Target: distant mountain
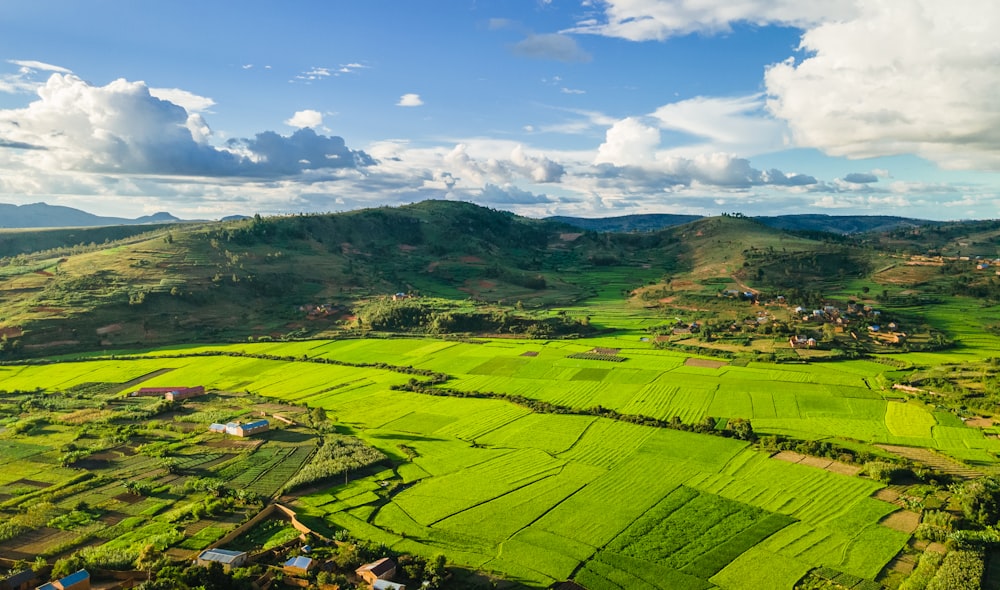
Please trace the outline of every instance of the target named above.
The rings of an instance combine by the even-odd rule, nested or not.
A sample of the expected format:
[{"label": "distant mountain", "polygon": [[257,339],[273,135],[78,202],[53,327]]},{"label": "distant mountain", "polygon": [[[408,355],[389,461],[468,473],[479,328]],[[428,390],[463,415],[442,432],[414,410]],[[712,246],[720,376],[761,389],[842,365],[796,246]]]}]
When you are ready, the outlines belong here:
[{"label": "distant mountain", "polygon": [[702,218],[702,216],[694,215],[654,214],[637,214],[632,215],[598,218],[584,218],[564,216],[555,216],[544,218],[544,221],[548,221],[562,223],[586,230],[600,232],[633,232],[654,231],[691,222]]},{"label": "distant mountain", "polygon": [[166,212],[161,212],[133,219],[125,218],[99,216],[69,207],[48,205],[43,202],[25,205],[0,204],[0,228],[45,228],[68,227],[91,227],[121,225],[141,225],[180,222],[180,219]]},{"label": "distant mountain", "polygon": [[222,222],[237,221],[241,220],[250,219],[250,216],[242,215],[236,214],[238,215],[231,215],[220,218],[221,223]]},{"label": "distant mountain", "polygon": [[758,221],[773,228],[791,231],[816,231],[846,235],[873,232],[882,232],[907,227],[916,227],[939,222],[917,219],[892,216],[835,216],[820,214],[802,214],[765,217],[755,217]]}]

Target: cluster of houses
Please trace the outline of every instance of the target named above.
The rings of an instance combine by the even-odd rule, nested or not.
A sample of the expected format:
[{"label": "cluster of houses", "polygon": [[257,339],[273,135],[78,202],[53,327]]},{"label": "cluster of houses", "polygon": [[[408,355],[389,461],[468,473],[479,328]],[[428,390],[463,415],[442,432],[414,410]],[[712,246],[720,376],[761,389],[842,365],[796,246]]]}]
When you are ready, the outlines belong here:
[{"label": "cluster of houses", "polygon": [[[405,590],[405,585],[393,582],[392,578],[396,575],[397,565],[393,559],[386,557],[370,563],[363,565],[355,570],[356,575],[374,590]],[[246,552],[234,551],[222,549],[206,549],[199,554],[195,562],[200,565],[207,566],[214,562],[221,564],[225,571],[245,565],[248,561],[249,557]],[[323,565],[320,561],[309,556],[311,550],[309,546],[304,546],[301,551],[306,555],[292,556],[282,563],[282,571],[287,575],[299,578],[307,577],[310,573]]]},{"label": "cluster of houses", "polygon": [[221,433],[239,437],[248,437],[269,430],[270,425],[268,420],[264,419],[260,419],[248,422],[235,421],[224,424],[218,423],[212,423],[209,427],[209,431],[215,433]]},{"label": "cluster of houses", "polygon": [[179,401],[206,394],[204,386],[196,386],[194,387],[152,387],[142,388],[128,395],[131,397],[158,397],[162,396],[165,400],[172,401]]}]

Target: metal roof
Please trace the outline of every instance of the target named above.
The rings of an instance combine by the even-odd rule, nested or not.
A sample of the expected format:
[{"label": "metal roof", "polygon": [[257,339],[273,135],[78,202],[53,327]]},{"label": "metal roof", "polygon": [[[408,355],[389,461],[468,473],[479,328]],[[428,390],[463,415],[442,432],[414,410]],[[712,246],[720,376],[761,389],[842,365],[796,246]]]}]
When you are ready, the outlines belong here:
[{"label": "metal roof", "polygon": [[311,566],[312,562],[312,558],[301,556],[291,558],[284,563],[284,566],[288,567],[292,567],[300,569],[307,570]]},{"label": "metal roof", "polygon": [[220,549],[209,549],[204,551],[199,555],[199,559],[209,561],[214,561],[226,564],[231,564],[239,558],[246,555],[246,553],[242,552]]}]

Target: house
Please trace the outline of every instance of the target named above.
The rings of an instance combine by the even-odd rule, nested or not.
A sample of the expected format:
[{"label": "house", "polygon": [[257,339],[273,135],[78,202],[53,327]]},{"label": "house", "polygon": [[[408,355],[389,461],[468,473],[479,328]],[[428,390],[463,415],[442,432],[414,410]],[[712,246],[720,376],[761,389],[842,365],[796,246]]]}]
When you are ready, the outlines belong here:
[{"label": "house", "polygon": [[238,422],[226,424],[227,433],[242,437],[246,437],[269,430],[269,422],[263,419],[245,423]]},{"label": "house", "polygon": [[311,558],[303,556],[291,557],[285,562],[283,564],[283,569],[287,574],[295,576],[303,576],[316,567],[317,562]]},{"label": "house", "polygon": [[396,569],[396,563],[391,559],[387,557],[378,560],[374,562],[363,565],[356,570],[356,574],[369,584],[373,586],[377,580],[389,580],[395,575]]},{"label": "house", "polygon": [[36,578],[34,571],[30,569],[24,569],[22,571],[8,575],[0,580],[0,590],[28,590],[34,587],[34,582]]},{"label": "house", "polygon": [[235,436],[246,437],[269,430],[269,421],[262,419],[244,423],[239,421],[231,422],[224,424],[214,423],[209,426],[209,430],[212,432],[229,434]]},{"label": "house", "polygon": [[247,553],[221,549],[208,549],[201,552],[196,559],[198,565],[207,566],[214,562],[222,564],[224,570],[228,571],[234,567],[239,567],[245,564],[247,559]]},{"label": "house", "polygon": [[36,590],[90,590],[91,586],[90,581],[90,573],[86,570],[82,569],[63,578],[39,586]]},{"label": "house", "polygon": [[373,590],[405,590],[405,585],[385,580],[380,579],[371,584]]},{"label": "house", "polygon": [[178,401],[205,394],[205,386],[197,386],[195,387],[164,387],[142,388],[128,395],[131,397],[145,397],[152,396],[157,397],[161,396],[170,401]]},{"label": "house", "polygon": [[809,348],[814,348],[817,343],[815,339],[811,337],[799,336],[793,336],[789,339],[789,343],[792,348],[800,348],[804,347]]}]

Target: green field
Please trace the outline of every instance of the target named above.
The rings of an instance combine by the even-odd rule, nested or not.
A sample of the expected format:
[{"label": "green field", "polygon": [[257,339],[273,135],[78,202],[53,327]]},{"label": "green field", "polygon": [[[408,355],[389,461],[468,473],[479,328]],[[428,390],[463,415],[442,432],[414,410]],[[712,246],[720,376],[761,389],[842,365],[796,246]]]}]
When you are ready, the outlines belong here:
[{"label": "green field", "polygon": [[[258,395],[325,409],[330,418],[395,460],[388,478],[403,486],[391,494],[372,477],[308,493],[296,502],[302,509],[323,514],[328,524],[407,552],[446,554],[452,561],[540,587],[573,576],[589,588],[773,588],[768,579],[744,573],[755,559],[770,563],[791,583],[812,567],[825,566],[870,580],[906,545],[908,535],[878,524],[898,507],[869,497],[882,485],[867,479],[779,461],[739,440],[628,423],[585,414],[593,406],[694,425],[708,416],[718,419],[750,418],[758,434],[795,434],[797,438],[926,445],[940,450],[996,452],[999,443],[946,414],[933,412],[914,402],[888,401],[868,385],[890,367],[869,361],[807,366],[758,363],[714,368],[685,365],[686,355],[651,349],[637,339],[617,339],[621,364],[566,358],[605,342],[484,340],[474,343],[419,339],[319,341],[284,344],[252,343],[214,347],[177,347],[134,358],[0,368],[0,390],[57,391],[87,383],[122,383],[152,374],[142,385],[197,383],[235,396]],[[231,484],[265,495],[273,494],[305,461],[313,447],[273,440],[241,460],[188,443],[178,455],[185,470],[208,465]],[[61,476],[39,461],[53,456],[55,444],[72,440],[68,427],[53,425],[41,436],[18,437],[0,433],[0,452],[8,461],[0,493],[22,493],[18,480],[57,481]],[[447,373],[449,389],[470,393],[509,394],[576,409],[577,413],[542,413],[499,399],[427,395],[390,389],[412,378],[392,366]],[[160,533],[166,543],[193,550],[219,536],[226,527],[210,523],[189,534]],[[184,511],[185,501],[128,505],[127,511],[148,524]],[[139,455],[113,459],[119,474],[156,476],[157,460]],[[87,489],[90,505],[113,505],[115,494]],[[215,405],[201,420],[230,419],[240,411]],[[327,359],[343,363],[385,363],[382,368],[323,363]],[[196,416],[177,416],[172,423],[200,425]],[[211,351],[241,356],[190,356]],[[247,356],[264,354],[288,360]]]}]

